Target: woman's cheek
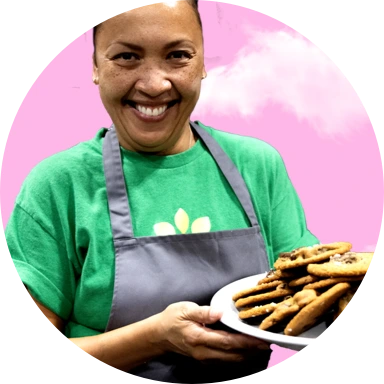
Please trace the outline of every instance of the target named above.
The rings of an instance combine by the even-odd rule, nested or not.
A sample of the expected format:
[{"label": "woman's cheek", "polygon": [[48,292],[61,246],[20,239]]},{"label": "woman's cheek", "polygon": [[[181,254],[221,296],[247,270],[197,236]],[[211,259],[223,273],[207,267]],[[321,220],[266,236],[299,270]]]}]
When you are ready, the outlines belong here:
[{"label": "woman's cheek", "polygon": [[129,90],[127,82],[123,78],[116,76],[112,76],[104,81],[100,81],[100,93],[101,97],[105,99],[106,102],[108,98],[111,102],[116,100],[120,101],[128,92]]}]

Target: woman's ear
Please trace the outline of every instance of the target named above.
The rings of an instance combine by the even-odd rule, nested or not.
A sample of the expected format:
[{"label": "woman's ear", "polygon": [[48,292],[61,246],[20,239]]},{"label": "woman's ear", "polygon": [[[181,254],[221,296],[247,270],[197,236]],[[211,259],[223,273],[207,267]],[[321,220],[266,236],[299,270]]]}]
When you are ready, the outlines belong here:
[{"label": "woman's ear", "polygon": [[99,83],[98,69],[96,61],[95,55],[94,53],[92,57],[93,59],[93,69],[92,80],[94,84],[98,85]]},{"label": "woman's ear", "polygon": [[205,69],[205,65],[203,68],[202,79],[205,79],[207,77],[207,73]]}]

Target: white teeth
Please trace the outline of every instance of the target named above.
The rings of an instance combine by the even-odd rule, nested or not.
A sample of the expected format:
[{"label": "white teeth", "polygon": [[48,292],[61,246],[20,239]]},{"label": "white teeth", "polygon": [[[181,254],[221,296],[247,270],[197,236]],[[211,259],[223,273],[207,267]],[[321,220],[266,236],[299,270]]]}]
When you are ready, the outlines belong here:
[{"label": "white teeth", "polygon": [[167,108],[167,106],[159,107],[152,109],[148,107],[145,107],[140,105],[136,105],[136,108],[139,112],[148,116],[158,116],[164,113]]}]

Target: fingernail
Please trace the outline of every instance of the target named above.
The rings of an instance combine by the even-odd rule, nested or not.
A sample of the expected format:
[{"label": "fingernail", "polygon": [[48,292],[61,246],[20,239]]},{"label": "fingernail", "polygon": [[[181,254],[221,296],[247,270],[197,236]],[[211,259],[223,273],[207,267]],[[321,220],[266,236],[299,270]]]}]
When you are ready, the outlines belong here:
[{"label": "fingernail", "polygon": [[209,315],[211,319],[215,320],[216,319],[220,319],[222,315],[222,311],[216,308],[211,308],[210,311]]}]

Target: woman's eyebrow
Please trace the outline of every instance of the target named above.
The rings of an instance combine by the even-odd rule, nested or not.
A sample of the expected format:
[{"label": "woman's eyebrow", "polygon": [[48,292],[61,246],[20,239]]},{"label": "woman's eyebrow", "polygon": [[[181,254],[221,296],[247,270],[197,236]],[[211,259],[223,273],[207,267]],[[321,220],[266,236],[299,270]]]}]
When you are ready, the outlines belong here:
[{"label": "woman's eyebrow", "polygon": [[166,49],[170,49],[175,47],[179,45],[186,44],[190,45],[190,46],[194,47],[194,43],[192,41],[185,39],[180,39],[173,41],[166,44],[165,44],[164,48]]},{"label": "woman's eyebrow", "polygon": [[[178,39],[165,44],[163,48],[166,50],[170,49],[182,44],[186,44],[192,47],[194,47],[194,43],[192,41],[185,39]],[[137,51],[144,51],[144,49],[142,46],[127,42],[123,41],[116,41],[111,45],[117,44],[122,45],[130,49]]]}]

